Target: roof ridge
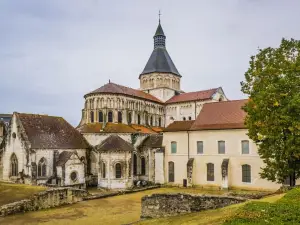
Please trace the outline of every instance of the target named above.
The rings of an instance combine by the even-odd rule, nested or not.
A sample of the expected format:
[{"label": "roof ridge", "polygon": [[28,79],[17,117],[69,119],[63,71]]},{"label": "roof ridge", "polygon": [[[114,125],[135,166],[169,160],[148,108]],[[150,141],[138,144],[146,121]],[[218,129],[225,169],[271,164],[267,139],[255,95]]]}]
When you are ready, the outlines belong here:
[{"label": "roof ridge", "polygon": [[13,112],[16,113],[19,115],[27,115],[42,116],[47,117],[60,118],[65,119],[61,116],[56,116],[45,114],[39,114],[31,113],[27,113]]},{"label": "roof ridge", "polygon": [[220,104],[224,103],[222,104],[226,103],[229,103],[239,101],[245,101],[249,99],[237,99],[235,100],[231,100],[223,101],[209,102],[203,103],[206,104],[211,104],[222,103]]},{"label": "roof ridge", "polygon": [[181,95],[184,94],[195,93],[199,92],[203,92],[208,91],[216,90],[220,87],[216,88],[212,88],[198,91],[194,91],[182,93]]}]

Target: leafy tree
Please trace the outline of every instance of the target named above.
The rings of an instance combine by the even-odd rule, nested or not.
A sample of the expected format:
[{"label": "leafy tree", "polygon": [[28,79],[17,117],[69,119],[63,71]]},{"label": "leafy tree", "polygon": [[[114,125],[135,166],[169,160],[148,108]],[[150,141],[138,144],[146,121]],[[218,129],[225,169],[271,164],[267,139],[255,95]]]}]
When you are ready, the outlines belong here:
[{"label": "leafy tree", "polygon": [[260,173],[261,177],[265,179],[280,183],[284,182],[286,178],[290,178],[290,185],[295,186],[295,179],[300,178],[300,41],[292,39],[290,40],[282,39],[280,46],[276,48],[269,47],[264,49],[259,49],[257,55],[251,57],[250,65],[245,75],[245,81],[241,83],[243,92],[249,96],[249,100],[243,109],[247,112],[246,122],[249,137],[258,145],[258,153],[265,164]]}]

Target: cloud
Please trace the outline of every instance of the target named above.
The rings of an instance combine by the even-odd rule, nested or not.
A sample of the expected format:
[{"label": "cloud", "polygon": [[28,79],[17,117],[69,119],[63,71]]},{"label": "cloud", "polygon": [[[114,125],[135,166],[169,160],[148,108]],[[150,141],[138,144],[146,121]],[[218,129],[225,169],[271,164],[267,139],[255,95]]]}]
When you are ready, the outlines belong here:
[{"label": "cloud", "polygon": [[158,9],[162,11],[162,23],[167,39],[167,49],[182,75],[182,88],[186,91],[191,91],[222,86],[229,99],[236,99],[245,97],[240,91],[240,81],[244,79],[244,73],[247,69],[250,56],[256,53],[258,47],[277,46],[283,37],[299,39],[300,31],[297,27],[300,16],[297,10],[300,5],[299,1],[260,0],[262,1],[239,0],[187,1],[136,1],[58,0],[1,0],[0,5],[0,65],[1,113],[17,111],[40,113],[62,116],[74,125],[79,124],[83,102],[83,95],[103,85],[110,79],[114,82],[135,88],[139,87],[138,75],[143,69],[153,49],[153,37],[158,21]]}]

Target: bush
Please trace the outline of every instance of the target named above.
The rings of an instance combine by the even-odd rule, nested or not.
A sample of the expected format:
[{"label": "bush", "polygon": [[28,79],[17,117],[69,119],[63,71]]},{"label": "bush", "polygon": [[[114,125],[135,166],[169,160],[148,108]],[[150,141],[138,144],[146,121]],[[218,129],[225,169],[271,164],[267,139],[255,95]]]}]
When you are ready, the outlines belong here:
[{"label": "bush", "polygon": [[274,225],[285,224],[300,224],[300,188],[295,188],[287,193],[283,198],[274,203],[258,202],[250,202],[240,209],[234,217],[228,220],[223,224],[227,225],[250,224],[270,224]]}]

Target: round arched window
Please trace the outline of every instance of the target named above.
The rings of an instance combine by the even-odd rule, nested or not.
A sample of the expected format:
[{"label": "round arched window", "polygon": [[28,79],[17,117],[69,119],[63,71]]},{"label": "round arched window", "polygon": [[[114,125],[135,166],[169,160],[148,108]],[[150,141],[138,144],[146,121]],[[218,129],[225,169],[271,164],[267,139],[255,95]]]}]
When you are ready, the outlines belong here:
[{"label": "round arched window", "polygon": [[12,134],[13,139],[14,138],[16,138],[16,133],[14,131]]},{"label": "round arched window", "polygon": [[78,172],[74,171],[70,174],[70,177],[73,182],[77,181],[77,173]]}]

